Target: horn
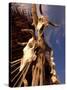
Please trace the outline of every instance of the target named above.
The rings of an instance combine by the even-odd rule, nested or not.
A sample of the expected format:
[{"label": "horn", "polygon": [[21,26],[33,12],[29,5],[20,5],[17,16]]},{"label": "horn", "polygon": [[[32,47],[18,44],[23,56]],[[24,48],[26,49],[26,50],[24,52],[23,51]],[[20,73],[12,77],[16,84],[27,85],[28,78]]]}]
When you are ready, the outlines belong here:
[{"label": "horn", "polygon": [[42,9],[42,5],[40,4],[39,8],[41,16],[42,15],[43,15]]},{"label": "horn", "polygon": [[50,21],[48,21],[49,24],[54,27],[57,27],[60,26]]}]

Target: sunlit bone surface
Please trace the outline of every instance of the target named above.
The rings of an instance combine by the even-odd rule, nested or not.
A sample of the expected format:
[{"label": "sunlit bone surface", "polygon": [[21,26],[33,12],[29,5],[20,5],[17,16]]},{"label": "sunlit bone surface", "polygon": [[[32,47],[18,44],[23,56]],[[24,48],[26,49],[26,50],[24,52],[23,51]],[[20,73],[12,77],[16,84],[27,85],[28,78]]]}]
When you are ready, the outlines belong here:
[{"label": "sunlit bone surface", "polygon": [[23,57],[21,59],[20,71],[23,70],[23,69],[28,62],[33,62],[31,61],[36,60],[36,55],[34,50],[35,46],[35,41],[33,37],[28,41],[28,42],[26,46],[24,47],[23,52]]}]

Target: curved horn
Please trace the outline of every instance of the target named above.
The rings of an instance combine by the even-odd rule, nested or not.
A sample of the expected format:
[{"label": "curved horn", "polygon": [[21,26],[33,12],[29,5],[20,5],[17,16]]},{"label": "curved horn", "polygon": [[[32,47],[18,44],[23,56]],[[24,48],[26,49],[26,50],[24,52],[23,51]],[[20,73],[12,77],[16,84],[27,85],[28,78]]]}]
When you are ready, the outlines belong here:
[{"label": "curved horn", "polygon": [[43,15],[42,9],[42,5],[40,4],[39,8],[41,16],[42,15]]},{"label": "curved horn", "polygon": [[52,26],[57,27],[60,26],[50,21],[48,23]]}]

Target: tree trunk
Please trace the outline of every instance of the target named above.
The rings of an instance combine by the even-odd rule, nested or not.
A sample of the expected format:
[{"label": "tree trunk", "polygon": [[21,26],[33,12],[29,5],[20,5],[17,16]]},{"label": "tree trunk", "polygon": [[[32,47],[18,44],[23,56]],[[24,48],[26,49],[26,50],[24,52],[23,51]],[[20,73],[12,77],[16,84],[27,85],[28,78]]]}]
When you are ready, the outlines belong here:
[{"label": "tree trunk", "polygon": [[44,38],[40,38],[37,42],[38,42],[38,48],[36,50],[37,54],[37,58],[36,63],[34,66],[34,69],[32,73],[33,73],[32,76],[32,86],[39,85],[43,85],[45,81],[45,67],[44,69],[45,63],[45,47]]}]

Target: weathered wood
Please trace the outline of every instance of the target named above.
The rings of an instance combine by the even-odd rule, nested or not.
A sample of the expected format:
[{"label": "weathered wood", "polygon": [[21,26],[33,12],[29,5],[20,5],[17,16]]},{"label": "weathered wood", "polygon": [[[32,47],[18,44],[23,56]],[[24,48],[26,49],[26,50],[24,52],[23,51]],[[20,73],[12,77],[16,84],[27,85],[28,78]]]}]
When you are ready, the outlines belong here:
[{"label": "weathered wood", "polygon": [[[43,50],[42,49],[40,53],[40,51],[38,52],[37,61],[36,65],[34,66],[35,68],[32,73],[33,73],[32,80],[32,86],[39,85],[43,85],[44,83],[45,78],[44,71],[45,67],[44,69],[45,59],[45,58]],[[40,47],[39,49],[41,49]]]},{"label": "weathered wood", "polygon": [[35,29],[38,22],[38,19],[36,6],[35,4],[32,4],[32,14],[33,24],[35,27]]}]

